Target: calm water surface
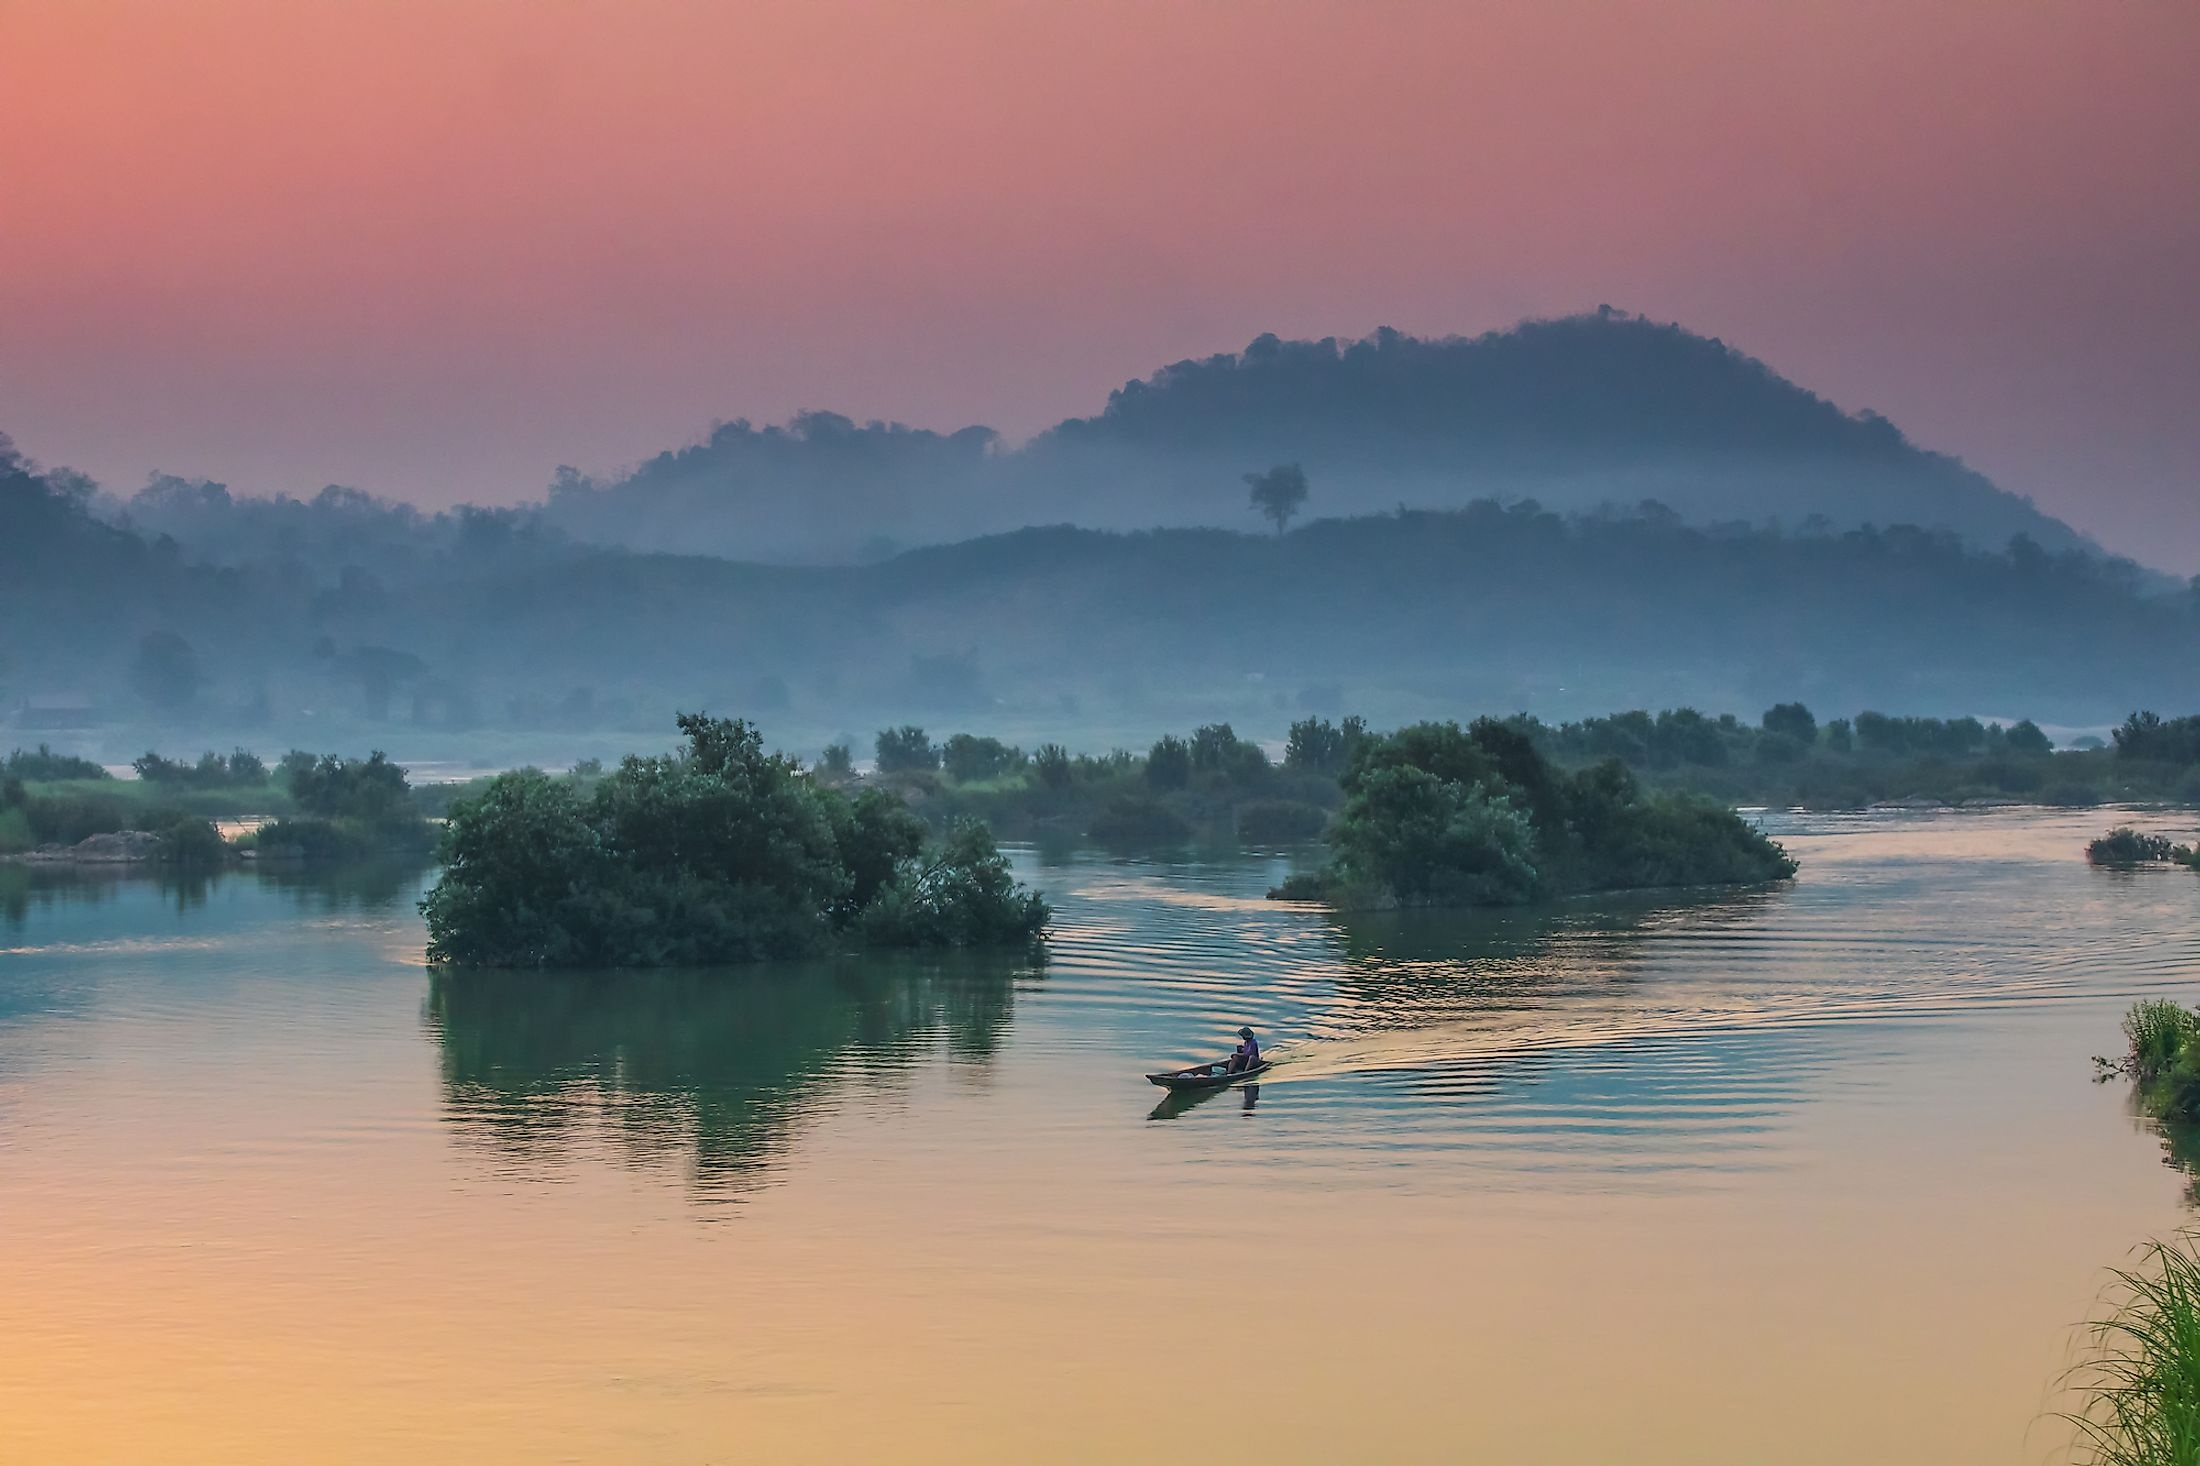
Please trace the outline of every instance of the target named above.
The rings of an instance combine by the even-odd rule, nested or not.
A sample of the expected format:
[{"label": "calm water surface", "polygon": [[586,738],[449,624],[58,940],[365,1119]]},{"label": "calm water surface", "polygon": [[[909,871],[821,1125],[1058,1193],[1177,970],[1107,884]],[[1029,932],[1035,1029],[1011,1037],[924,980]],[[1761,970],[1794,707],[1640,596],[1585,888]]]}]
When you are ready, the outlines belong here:
[{"label": "calm water surface", "polygon": [[[1503,917],[1339,920],[1260,899],[1288,861],[1023,860],[1061,914],[1046,964],[863,962],[702,974],[428,976],[414,903],[428,876],[403,869],[292,883],[247,873],[196,886],[0,870],[0,1462],[637,1462],[1119,1460],[1208,1455],[1250,1430],[1270,1461],[1996,1462],[2057,1460],[2054,1386],[2111,1263],[2189,1218],[2185,1180],[2088,1065],[2135,994],[2200,997],[2200,882],[2186,872],[2100,873],[2079,856],[2103,815],[1998,812],[1775,819],[1804,873],[1777,893]],[[1218,1053],[1241,1020],[1259,1026],[1281,1063],[1256,1089],[1160,1107],[1140,1071]]]}]

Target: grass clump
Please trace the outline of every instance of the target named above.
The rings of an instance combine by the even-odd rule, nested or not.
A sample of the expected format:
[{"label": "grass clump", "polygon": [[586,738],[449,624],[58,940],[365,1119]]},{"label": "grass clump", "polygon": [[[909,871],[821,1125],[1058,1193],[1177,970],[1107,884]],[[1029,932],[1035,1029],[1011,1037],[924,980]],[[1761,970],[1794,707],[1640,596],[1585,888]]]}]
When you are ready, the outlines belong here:
[{"label": "grass clump", "polygon": [[2092,1355],[2079,1366],[2074,1379],[2085,1403],[2068,1417],[2078,1429],[2077,1460],[2084,1466],[2200,1466],[2200,1260],[2189,1237],[2149,1244],[2137,1266],[2114,1272],[2113,1302],[2105,1317],[2091,1326]]}]

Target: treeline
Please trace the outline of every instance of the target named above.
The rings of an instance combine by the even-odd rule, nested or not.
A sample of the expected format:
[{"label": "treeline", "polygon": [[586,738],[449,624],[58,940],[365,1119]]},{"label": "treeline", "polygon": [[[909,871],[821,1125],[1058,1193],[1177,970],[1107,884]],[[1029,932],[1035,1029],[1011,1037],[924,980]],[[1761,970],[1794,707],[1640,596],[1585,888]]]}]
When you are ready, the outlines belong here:
[{"label": "treeline", "polygon": [[[1238,735],[1229,723],[1203,725],[1185,736],[1165,735],[1142,752],[1072,753],[1058,743],[1046,743],[1029,752],[991,737],[959,732],[936,744],[919,724],[881,730],[873,743],[873,775],[936,824],[968,816],[1018,838],[1087,837],[1106,845],[1139,846],[1189,842],[1276,845],[1318,838],[1339,796],[1336,775],[1343,766],[1342,733],[1322,719],[1302,720],[1280,766],[1271,762],[1259,744]],[[828,747],[816,766],[820,778],[843,785],[856,779],[853,754],[845,744]],[[1346,719],[1352,737],[1365,736],[1361,720]]]},{"label": "treeline", "polygon": [[1016,726],[1028,747],[1082,730],[1222,721],[1269,736],[1294,717],[1362,711],[1391,726],[1465,707],[1529,708],[1548,718],[1654,700],[1732,707],[1792,696],[1843,706],[2017,706],[2055,721],[2091,720],[2132,700],[2200,707],[2200,603],[2129,563],[2017,537],[1995,552],[1919,527],[1843,530],[1824,524],[1690,524],[1658,505],[1564,516],[1527,501],[1316,520],[1282,534],[1185,529],[1119,534],[1057,526],[938,546],[859,566],[769,566],[550,543],[489,519],[408,561],[248,558],[216,565],[174,539],[153,539],[99,519],[84,483],[0,450],[0,700],[81,691],[107,724],[154,718],[164,728],[265,727],[289,743],[334,726],[402,723],[437,730],[634,728],[681,705],[742,705],[812,735],[906,715]]},{"label": "treeline", "polygon": [[1815,808],[1856,808],[1879,802],[2017,802],[2077,806],[2126,801],[2200,802],[2200,718],[2163,719],[2150,712],[2135,713],[2113,735],[2113,742],[2058,750],[2035,722],[1895,716],[1869,711],[1821,723],[1803,703],[1782,703],[1767,709],[1755,723],[1693,710],[1637,711],[1553,725],[1524,715],[1509,720],[1548,754],[1569,766],[1616,757],[1652,784],[1701,792],[1738,803]]},{"label": "treeline", "polygon": [[[208,752],[195,762],[172,760],[151,751],[136,761],[137,781],[115,780],[96,763],[52,753],[43,744],[34,754],[15,750],[0,767],[0,855],[75,845],[94,836],[146,831],[159,839],[162,858],[194,863],[221,861],[249,852],[257,859],[336,860],[384,852],[425,852],[433,843],[432,829],[417,808],[406,771],[377,750],[364,759],[292,750],[272,769],[246,749],[225,756]],[[274,816],[256,829],[225,841],[212,819],[242,815]]]}]

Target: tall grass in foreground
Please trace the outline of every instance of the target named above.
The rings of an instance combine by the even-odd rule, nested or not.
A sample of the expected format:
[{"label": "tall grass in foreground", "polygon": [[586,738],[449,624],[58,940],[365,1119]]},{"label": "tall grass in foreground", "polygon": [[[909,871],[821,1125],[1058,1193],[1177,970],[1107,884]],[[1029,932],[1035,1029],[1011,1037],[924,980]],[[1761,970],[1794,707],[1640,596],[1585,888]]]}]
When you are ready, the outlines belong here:
[{"label": "tall grass in foreground", "polygon": [[2083,1466],[2200,1466],[2200,1258],[2192,1251],[2196,1239],[2188,1235],[2171,1242],[2152,1242],[2136,1267],[2115,1271],[2110,1312],[2090,1327],[2091,1356],[2076,1368],[2070,1381],[2084,1397],[2084,1407],[2068,1416],[2078,1431],[2076,1459]]}]

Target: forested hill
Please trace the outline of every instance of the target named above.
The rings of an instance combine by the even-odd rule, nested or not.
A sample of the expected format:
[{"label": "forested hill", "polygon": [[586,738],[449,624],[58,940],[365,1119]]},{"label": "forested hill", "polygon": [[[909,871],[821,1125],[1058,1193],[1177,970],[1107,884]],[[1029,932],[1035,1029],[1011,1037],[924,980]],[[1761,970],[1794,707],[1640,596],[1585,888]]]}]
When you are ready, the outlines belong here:
[{"label": "forested hill", "polygon": [[1720,341],[1620,313],[1603,311],[1467,338],[1425,339],[1385,329],[1363,340],[1286,341],[1265,335],[1242,352],[1177,363],[1115,392],[1099,415],[1065,421],[1013,452],[983,427],[945,435],[813,412],[777,429],[725,424],[698,445],[654,457],[624,477],[562,477],[546,512],[571,535],[641,548],[705,551],[747,558],[849,559],[888,543],[917,544],[1053,521],[1114,528],[1247,524],[1243,473],[1298,461],[1312,478],[1312,511],[1336,516],[1525,496],[1562,510],[1659,500],[1694,522],[1908,524],[1953,529],[1976,547],[1997,548],[2021,531],[2052,550],[2082,545],[2076,532],[1948,456],[1919,449],[1882,416],[1847,412]]},{"label": "forested hill", "polygon": [[16,461],[0,470],[0,711],[55,690],[86,691],[113,714],[174,727],[234,728],[246,716],[280,728],[309,713],[317,728],[651,728],[674,708],[767,714],[790,738],[864,731],[912,716],[1084,744],[1225,717],[1263,737],[1305,712],[1358,711],[1381,722],[1523,710],[1556,719],[1636,705],[1751,711],[1775,702],[2107,724],[2136,707],[2200,706],[2200,620],[2189,596],[2152,594],[2134,565],[2019,541],[2007,552],[1973,552],[1949,535],[1910,529],[1801,534],[1693,528],[1662,512],[1573,517],[1499,504],[1316,521],[1288,532],[1026,530],[908,553],[873,565],[803,568],[612,551],[510,537],[453,546],[382,576],[319,577],[292,559],[209,568],[90,519],[79,496]]}]

